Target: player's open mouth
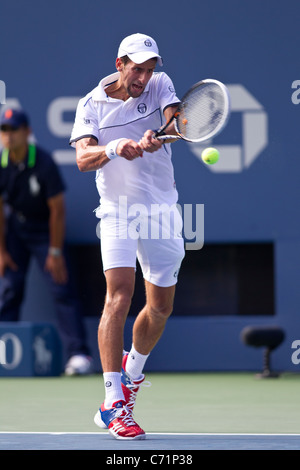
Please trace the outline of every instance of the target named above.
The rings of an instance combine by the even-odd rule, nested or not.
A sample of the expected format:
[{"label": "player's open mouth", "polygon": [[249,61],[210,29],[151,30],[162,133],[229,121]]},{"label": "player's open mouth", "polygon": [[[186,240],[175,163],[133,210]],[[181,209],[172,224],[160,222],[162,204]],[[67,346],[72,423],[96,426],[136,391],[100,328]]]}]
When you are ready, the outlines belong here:
[{"label": "player's open mouth", "polygon": [[132,84],[132,88],[137,91],[142,91],[143,89],[143,87],[139,85],[135,84]]}]

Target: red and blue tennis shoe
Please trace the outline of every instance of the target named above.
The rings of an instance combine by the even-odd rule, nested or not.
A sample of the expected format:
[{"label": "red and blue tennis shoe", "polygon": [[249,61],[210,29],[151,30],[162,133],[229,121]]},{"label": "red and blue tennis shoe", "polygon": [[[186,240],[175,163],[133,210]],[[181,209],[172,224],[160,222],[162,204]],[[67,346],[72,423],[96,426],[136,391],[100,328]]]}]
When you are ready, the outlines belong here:
[{"label": "red and blue tennis shoe", "polygon": [[125,401],[118,401],[113,404],[112,408],[106,409],[105,408],[103,403],[94,418],[95,424],[102,428],[108,428],[109,433],[113,435],[116,439],[131,440],[140,440],[145,439],[145,433],[140,427],[134,420],[131,412],[126,406]]},{"label": "red and blue tennis shoe", "polygon": [[96,425],[102,428],[108,428],[109,432],[117,439],[132,439],[141,440],[146,438],[145,433],[135,421],[133,418],[133,411],[136,401],[137,394],[141,386],[151,387],[151,382],[145,382],[145,377],[143,374],[139,380],[132,380],[126,371],[126,364],[128,356],[127,352],[123,354],[121,377],[121,383],[125,401],[121,400],[114,403],[112,407],[106,410],[103,403],[95,416],[94,421]]},{"label": "red and blue tennis shoe", "polygon": [[122,362],[121,381],[122,389],[124,396],[127,408],[133,413],[134,408],[138,392],[141,386],[150,387],[152,383],[145,381],[145,377],[142,373],[142,377],[137,380],[132,380],[126,371],[126,364],[128,357],[128,353],[124,353]]}]

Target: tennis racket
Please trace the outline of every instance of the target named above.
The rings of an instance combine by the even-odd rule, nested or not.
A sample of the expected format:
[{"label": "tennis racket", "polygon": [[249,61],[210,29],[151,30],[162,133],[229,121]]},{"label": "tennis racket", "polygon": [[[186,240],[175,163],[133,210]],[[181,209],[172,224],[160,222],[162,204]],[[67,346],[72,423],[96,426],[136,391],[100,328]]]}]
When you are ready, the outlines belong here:
[{"label": "tennis racket", "polygon": [[[212,138],[221,132],[227,124],[230,113],[230,98],[228,90],[224,84],[214,79],[205,79],[192,86],[185,94],[182,99],[176,112],[166,124],[156,131],[155,135],[159,140],[176,139],[183,139],[190,142],[202,142]],[[164,132],[175,118],[175,129],[178,135],[166,135]]]}]

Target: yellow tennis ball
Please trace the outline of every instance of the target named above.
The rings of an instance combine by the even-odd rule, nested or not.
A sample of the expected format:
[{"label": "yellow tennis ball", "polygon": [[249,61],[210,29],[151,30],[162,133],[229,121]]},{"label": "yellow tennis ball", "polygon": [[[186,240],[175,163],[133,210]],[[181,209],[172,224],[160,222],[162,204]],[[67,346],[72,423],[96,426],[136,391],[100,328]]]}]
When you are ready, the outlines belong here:
[{"label": "yellow tennis ball", "polygon": [[207,164],[212,164],[216,163],[219,159],[219,153],[217,149],[211,147],[209,148],[204,149],[201,155],[203,162],[205,162]]}]

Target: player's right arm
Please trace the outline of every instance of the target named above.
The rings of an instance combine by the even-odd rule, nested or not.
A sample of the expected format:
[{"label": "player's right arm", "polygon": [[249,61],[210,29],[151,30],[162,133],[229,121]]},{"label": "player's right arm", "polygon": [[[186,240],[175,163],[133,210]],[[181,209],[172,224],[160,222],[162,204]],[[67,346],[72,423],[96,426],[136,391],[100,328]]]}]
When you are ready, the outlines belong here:
[{"label": "player's right arm", "polygon": [[[96,171],[111,161],[111,160],[107,155],[107,145],[102,146],[98,144],[97,140],[90,136],[76,141],[76,159],[78,167],[81,172]],[[131,161],[138,157],[142,156],[143,151],[139,144],[133,140],[124,138],[117,144],[116,151],[117,155]]]}]

